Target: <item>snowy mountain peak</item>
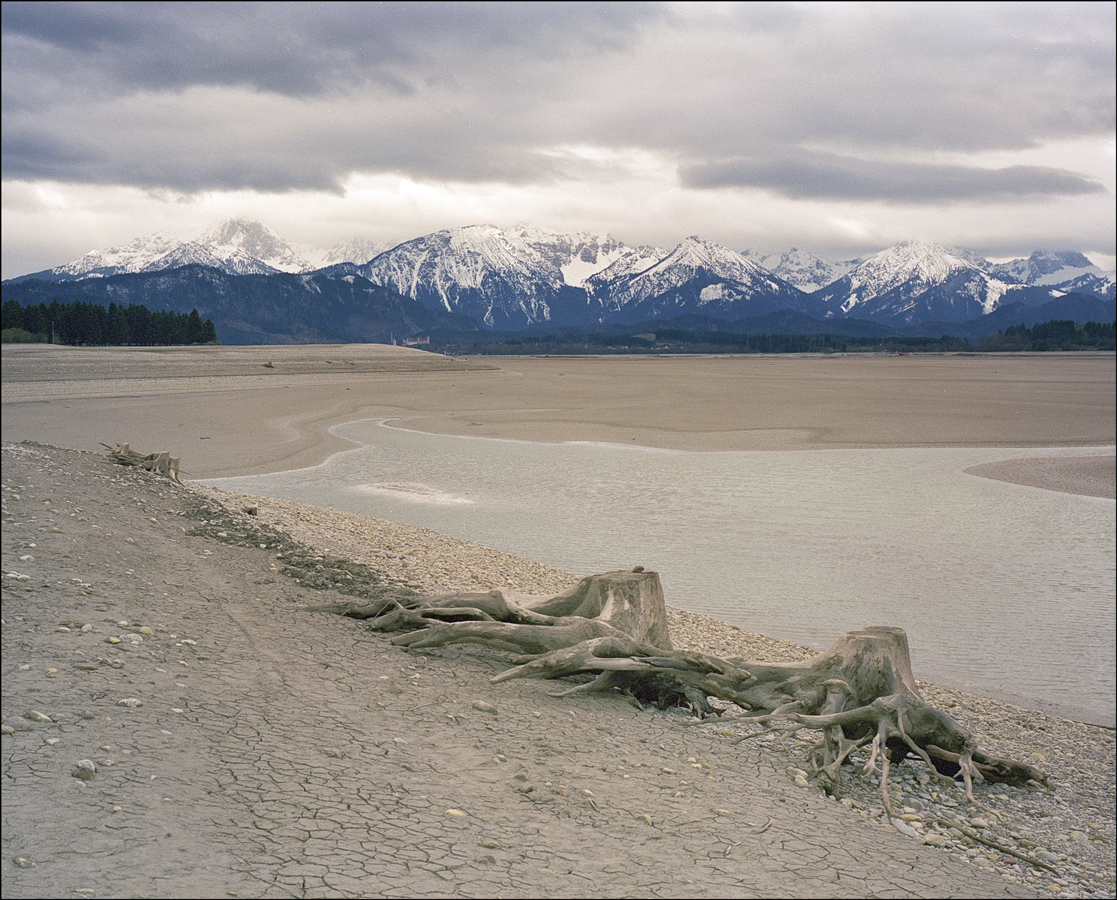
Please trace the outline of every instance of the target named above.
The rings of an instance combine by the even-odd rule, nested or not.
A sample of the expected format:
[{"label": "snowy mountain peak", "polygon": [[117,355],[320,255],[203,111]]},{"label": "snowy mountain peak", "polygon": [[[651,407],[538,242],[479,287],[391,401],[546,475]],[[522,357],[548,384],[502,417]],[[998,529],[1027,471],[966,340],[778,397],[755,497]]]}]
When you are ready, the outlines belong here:
[{"label": "snowy mountain peak", "polygon": [[793,246],[788,252],[774,253],[755,250],[742,251],[742,255],[803,291],[810,293],[818,290],[836,281],[862,262],[862,259],[837,260],[822,257],[814,253]]},{"label": "snowy mountain peak", "polygon": [[830,310],[829,315],[847,315],[906,323],[921,315],[957,315],[960,309],[972,310],[974,316],[991,313],[1012,285],[991,275],[988,261],[970,252],[951,250],[936,244],[920,241],[905,241],[896,244],[867,259],[836,282],[812,296]]},{"label": "snowy mountain peak", "polygon": [[1026,284],[1052,285],[1064,283],[1087,276],[1103,276],[1103,272],[1081,253],[1073,251],[1054,252],[1038,249],[1025,259],[1017,259],[996,266],[992,269],[1000,277]]},{"label": "snowy mountain peak", "polygon": [[367,263],[381,253],[391,248],[394,244],[357,237],[353,237],[336,243],[324,251],[298,247],[300,254],[315,263],[316,269],[347,262],[358,264]]},{"label": "snowy mountain peak", "polygon": [[604,270],[629,252],[629,248],[609,235],[585,232],[563,233],[542,229],[524,224],[518,224],[509,232],[513,236],[518,237],[561,271],[564,283],[581,288],[591,276]]},{"label": "snowy mountain peak", "polygon": [[149,264],[172,251],[183,242],[170,231],[159,231],[149,236],[137,238],[124,245],[90,252],[72,262],[51,270],[53,274],[66,278],[95,277],[110,274],[145,271]]},{"label": "snowy mountain peak", "polygon": [[944,282],[957,272],[977,268],[972,262],[940,245],[919,241],[904,241],[893,245],[867,259],[846,275],[855,302],[867,300],[904,285],[923,288]]},{"label": "snowy mountain peak", "polygon": [[473,225],[440,231],[402,243],[376,257],[360,269],[360,273],[370,280],[428,305],[435,305],[451,312],[466,312],[491,327],[519,327],[550,319],[550,302],[566,287],[560,269],[520,237],[506,233],[491,225]]},{"label": "snowy mountain peak", "polygon": [[626,279],[614,281],[611,293],[611,304],[617,307],[637,304],[652,298],[687,289],[687,285],[697,288],[702,302],[707,303],[715,300],[728,305],[734,301],[760,294],[799,294],[797,290],[742,255],[721,245],[690,235],[668,254],[656,262]]},{"label": "snowy mountain peak", "polygon": [[291,246],[274,232],[259,222],[240,218],[230,218],[201,236],[196,242],[204,247],[215,257],[222,260],[254,259],[275,270],[292,273],[310,271],[313,266],[293,250]]},{"label": "snowy mountain peak", "polygon": [[695,236],[688,236],[673,251],[643,274],[647,275],[671,271],[679,272],[707,270],[721,277],[746,283],[756,278],[761,278],[771,275],[766,270],[737,252]]}]

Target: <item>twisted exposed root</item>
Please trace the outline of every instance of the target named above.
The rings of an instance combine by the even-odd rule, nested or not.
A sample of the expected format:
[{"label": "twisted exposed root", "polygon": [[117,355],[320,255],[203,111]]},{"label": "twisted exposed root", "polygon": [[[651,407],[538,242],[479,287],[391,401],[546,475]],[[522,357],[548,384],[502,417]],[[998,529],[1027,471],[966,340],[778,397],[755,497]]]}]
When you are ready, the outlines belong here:
[{"label": "twisted exposed root", "polygon": [[[804,728],[822,731],[822,740],[809,751],[812,773],[835,784],[856,750],[870,744],[865,774],[881,773],[880,790],[889,819],[893,816],[888,790],[888,769],[910,755],[919,758],[939,778],[952,784],[960,774],[968,801],[974,804],[973,780],[1048,786],[1046,775],[1027,765],[981,754],[970,732],[922,699],[911,666],[907,635],[898,627],[876,626],[850,631],[826,651],[809,660],[783,664],[717,657],[673,648],[667,628],[667,614],[658,574],[638,568],[586,577],[560,595],[535,601],[496,590],[407,599],[370,610],[369,628],[397,632],[391,643],[413,651],[467,642],[520,654],[511,668],[489,679],[495,684],[518,677],[580,678],[580,682],[554,696],[596,692],[627,694],[636,704],[687,708],[701,719],[710,716],[724,722],[723,709],[713,707],[710,698],[746,711],[731,720],[762,727],[760,734],[792,733]],[[359,614],[347,606],[346,615]]]},{"label": "twisted exposed root", "polygon": [[[868,737],[857,739],[847,739],[839,728],[838,734],[834,740],[837,744],[836,752],[831,760],[823,765],[818,767],[818,771],[826,775],[832,783],[838,783],[840,779],[840,768],[852,753],[869,741]],[[826,739],[821,746],[828,749],[832,746],[830,741]]]}]

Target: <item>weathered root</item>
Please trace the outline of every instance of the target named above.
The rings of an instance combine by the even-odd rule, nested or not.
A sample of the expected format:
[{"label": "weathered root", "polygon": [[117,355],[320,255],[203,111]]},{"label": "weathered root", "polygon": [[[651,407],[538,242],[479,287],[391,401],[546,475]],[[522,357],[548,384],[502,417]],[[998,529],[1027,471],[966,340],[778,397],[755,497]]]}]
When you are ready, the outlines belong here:
[{"label": "weathered root", "polygon": [[406,633],[392,639],[392,643],[412,650],[442,647],[457,643],[474,643],[506,651],[533,654],[544,654],[579,643],[584,640],[607,636],[614,630],[607,623],[585,620],[550,626],[467,621],[432,625],[423,630]]},{"label": "weathered root", "polygon": [[971,768],[971,778],[975,774],[981,780],[1009,784],[1022,787],[1034,784],[1048,790],[1051,789],[1048,778],[1043,772],[1027,764],[988,755],[975,749],[971,754],[967,765],[961,756],[933,745],[928,745],[926,749],[936,770],[945,775],[953,775],[966,768]]}]

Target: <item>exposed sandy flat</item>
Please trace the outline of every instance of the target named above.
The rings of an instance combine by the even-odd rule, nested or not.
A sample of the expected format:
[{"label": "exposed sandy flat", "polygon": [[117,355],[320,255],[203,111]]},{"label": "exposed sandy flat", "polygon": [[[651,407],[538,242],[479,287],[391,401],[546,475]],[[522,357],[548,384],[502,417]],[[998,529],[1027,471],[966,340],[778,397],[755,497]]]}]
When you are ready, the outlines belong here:
[{"label": "exposed sandy flat", "polygon": [[4,346],[3,351],[3,425],[5,440],[33,440],[65,447],[100,450],[103,443],[127,442],[144,451],[167,450],[180,457],[189,477],[206,478],[266,472],[315,464],[348,444],[329,434],[330,426],[355,419],[388,416],[415,430],[548,441],[606,441],[674,449],[749,450],[951,446],[1100,447],[1098,458],[1018,460],[982,467],[980,474],[1033,485],[1113,497],[1117,410],[1114,353],[955,356],[506,357],[454,359],[417,350],[379,345],[133,349]]}]

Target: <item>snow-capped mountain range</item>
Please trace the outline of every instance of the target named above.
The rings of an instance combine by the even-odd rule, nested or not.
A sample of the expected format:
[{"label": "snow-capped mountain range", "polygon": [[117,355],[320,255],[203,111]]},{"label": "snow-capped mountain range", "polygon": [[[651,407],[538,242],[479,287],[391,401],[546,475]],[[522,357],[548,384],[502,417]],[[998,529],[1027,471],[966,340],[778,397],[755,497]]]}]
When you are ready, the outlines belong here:
[{"label": "snow-capped mountain range", "polygon": [[608,283],[608,291],[601,292],[600,301],[602,308],[623,315],[624,320],[667,319],[686,311],[728,319],[733,312],[747,306],[752,314],[762,314],[784,308],[799,309],[804,295],[802,291],[738,253],[691,235],[670,252],[648,267]]},{"label": "snow-capped mountain range", "polygon": [[344,266],[344,270],[411,297],[430,307],[467,313],[490,328],[511,329],[550,320],[552,307],[568,287],[561,266],[570,264],[570,252],[541,243],[539,234],[532,234],[532,244],[518,233],[507,233],[487,224],[441,231],[403,243],[361,265]]},{"label": "snow-capped mountain range", "polygon": [[186,265],[203,265],[237,275],[309,272],[329,265],[347,261],[364,261],[387,249],[387,245],[358,238],[343,241],[327,249],[291,244],[260,223],[234,217],[195,237],[184,237],[165,231],[138,238],[123,246],[93,251],[68,264],[35,275],[53,280],[109,276],[119,274],[163,271]]},{"label": "snow-capped mountain range", "polygon": [[[891,324],[908,324],[929,318],[960,321],[991,313],[1017,281],[1007,282],[992,275],[972,258],[932,244],[908,240],[892,246],[865,260],[836,281],[811,296],[826,308],[829,316],[856,317]],[[945,302],[938,295],[936,289],[949,285]]]},{"label": "snow-capped mountain range", "polygon": [[468,315],[485,329],[518,330],[539,324],[578,325],[670,319],[686,313],[731,320],[789,310],[817,319],[856,318],[893,326],[966,321],[988,315],[1010,303],[1034,307],[1070,293],[1114,303],[1114,273],[1103,273],[1080,253],[1036,251],[1030,257],[996,265],[971,252],[917,241],[900,242],[864,260],[828,260],[796,247],[783,254],[733,250],[691,235],[673,249],[627,246],[607,235],[553,232],[522,224],[509,229],[478,225],[442,230],[388,248],[356,238],[325,250],[293,245],[259,223],[233,218],[195,238],[181,239],[161,232],[120,247],[89,253],[69,264],[14,280],[66,281],[166,271],[194,264],[235,276],[297,274],[364,279],[435,310]]}]

